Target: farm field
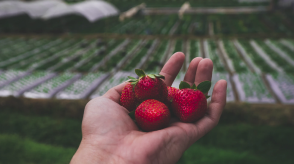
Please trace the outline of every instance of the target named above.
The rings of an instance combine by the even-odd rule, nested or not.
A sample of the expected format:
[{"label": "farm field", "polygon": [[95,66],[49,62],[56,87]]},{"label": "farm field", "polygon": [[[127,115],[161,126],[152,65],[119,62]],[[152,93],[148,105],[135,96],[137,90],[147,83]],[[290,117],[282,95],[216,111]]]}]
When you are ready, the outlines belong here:
[{"label": "farm field", "polygon": [[[54,1],[24,0],[16,1],[0,0],[0,164],[68,164],[76,151],[82,138],[81,125],[88,102],[103,95],[110,89],[129,80],[128,76],[138,78],[134,69],[142,69],[147,74],[158,74],[175,52],[183,52],[185,56],[184,63],[172,85],[177,88],[184,78],[192,60],[198,57],[211,59],[213,63],[212,85],[207,95],[212,96],[213,88],[221,78],[227,81],[226,103],[218,125],[189,147],[175,163],[182,164],[293,164],[294,144],[293,138],[294,114],[294,7],[291,0],[123,0],[68,0]],[[211,96],[207,100],[208,106],[213,101]],[[172,113],[171,123],[177,120]]]},{"label": "farm field", "polygon": [[[183,41],[178,39],[169,40],[161,39],[134,39],[126,38],[112,39],[106,38],[90,39],[84,38],[80,39],[54,38],[24,38],[18,37],[14,38],[4,37],[0,39],[0,56],[3,60],[0,63],[0,96],[5,97],[9,96],[33,98],[43,98],[48,99],[52,98],[63,99],[83,99],[92,98],[103,95],[110,88],[127,80],[127,76],[131,75],[134,76],[134,68],[140,68],[146,70],[147,73],[158,73],[170,56],[175,52],[186,52],[186,60],[183,68],[173,84],[176,88],[185,75],[183,70],[187,69],[191,60],[196,57],[201,57],[210,58],[214,64],[213,85],[220,79],[224,79],[228,81],[228,85],[227,102],[234,102],[261,103],[276,103],[293,104],[293,96],[291,88],[294,86],[293,75],[292,55],[294,44],[293,40],[289,39],[266,39],[262,40],[244,39],[207,39],[201,40],[195,39],[191,39]],[[6,55],[11,52],[14,55]]]},{"label": "farm field", "polygon": [[199,37],[215,35],[220,37],[227,36],[232,36],[239,35],[243,37],[270,36],[274,37],[279,36],[293,37],[294,33],[293,26],[294,26],[293,13],[269,12],[265,14],[258,14],[254,13],[246,14],[199,14],[195,15],[185,14],[181,20],[177,14],[161,15],[136,15],[130,19],[119,21],[117,17],[111,17],[102,19],[94,22],[90,22],[81,16],[75,15],[70,15],[43,21],[45,20],[32,20],[26,15],[22,15],[6,18],[0,18],[0,22],[2,25],[0,28],[0,32],[8,34],[10,33],[43,34],[58,34],[69,33],[92,34],[117,34],[145,36],[153,35],[184,36],[192,36]]}]

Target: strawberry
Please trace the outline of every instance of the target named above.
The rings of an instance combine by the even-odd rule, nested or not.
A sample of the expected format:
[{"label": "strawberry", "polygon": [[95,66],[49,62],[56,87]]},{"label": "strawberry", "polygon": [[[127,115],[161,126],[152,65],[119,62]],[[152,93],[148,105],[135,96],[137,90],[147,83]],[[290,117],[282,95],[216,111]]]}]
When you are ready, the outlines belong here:
[{"label": "strawberry", "polygon": [[136,104],[137,100],[136,102],[135,94],[133,90],[133,87],[131,83],[127,83],[125,87],[123,88],[120,100],[120,104],[124,107],[129,111],[131,112],[135,110],[136,108]]},{"label": "strawberry", "polygon": [[174,87],[168,87],[170,86],[167,87],[168,91],[168,101],[171,102],[172,102],[176,94],[176,93],[180,90]]},{"label": "strawberry", "polygon": [[130,78],[129,82],[131,82],[134,87],[135,96],[139,102],[142,102],[149,99],[153,99],[157,100],[161,102],[166,102],[167,100],[168,92],[167,87],[163,80],[165,77],[161,75],[155,74],[150,74],[146,75],[144,71],[139,69],[134,70],[139,77],[139,79],[134,78],[132,77],[128,77]]},{"label": "strawberry", "polygon": [[180,121],[188,123],[192,123],[195,122],[204,116],[207,110],[207,101],[206,99],[210,96],[205,96],[205,94],[203,94],[208,92],[211,86],[211,82],[207,81],[205,81],[197,86],[197,88],[195,84],[190,88],[190,84],[183,82],[181,82],[180,87],[180,89],[177,94],[176,94],[172,103],[172,108],[173,112]]},{"label": "strawberry", "polygon": [[167,106],[163,103],[153,99],[149,99],[140,104],[135,111],[135,118],[140,128],[145,131],[153,131],[161,129],[167,127],[169,123],[171,115],[170,116],[170,112]]},{"label": "strawberry", "polygon": [[180,89],[178,89],[174,87],[168,87],[170,86],[167,87],[168,91],[168,96],[167,101],[164,102],[168,107],[170,110],[172,107],[172,102],[174,98],[174,97],[179,90]]}]

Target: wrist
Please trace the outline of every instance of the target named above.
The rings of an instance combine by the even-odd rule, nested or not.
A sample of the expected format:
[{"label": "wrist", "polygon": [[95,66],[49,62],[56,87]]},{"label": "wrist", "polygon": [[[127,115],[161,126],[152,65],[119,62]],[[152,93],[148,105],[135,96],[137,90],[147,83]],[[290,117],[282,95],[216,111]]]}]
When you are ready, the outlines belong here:
[{"label": "wrist", "polygon": [[129,162],[127,162],[122,158],[113,154],[111,153],[113,152],[108,152],[96,146],[89,144],[85,143],[87,142],[82,141],[77,151],[73,157],[70,163],[71,164],[79,164],[83,163],[84,164],[97,164],[95,163],[104,164],[115,164],[119,163],[122,164],[126,164]]}]

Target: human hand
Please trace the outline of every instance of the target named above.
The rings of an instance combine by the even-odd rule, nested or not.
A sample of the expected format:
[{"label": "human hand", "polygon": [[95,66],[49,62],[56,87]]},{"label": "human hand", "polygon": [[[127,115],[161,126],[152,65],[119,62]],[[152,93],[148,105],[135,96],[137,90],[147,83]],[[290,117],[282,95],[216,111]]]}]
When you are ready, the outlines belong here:
[{"label": "human hand", "polygon": [[[110,164],[110,163],[147,164],[161,164],[176,163],[185,151],[195,142],[202,137],[217,125],[226,102],[226,88],[227,84],[225,80],[220,80],[215,85],[212,96],[210,105],[208,106],[208,110],[205,116],[195,123],[183,123],[173,118],[168,128],[151,132],[141,132],[128,114],[128,111],[123,107],[119,105],[120,96],[125,83],[119,85],[111,89],[103,96],[93,99],[86,105],[82,125],[82,131],[83,137],[78,150],[72,159],[71,164],[92,164],[97,163],[101,164],[105,163]],[[206,81],[210,81],[212,76],[213,64],[211,60],[198,57],[193,59],[185,75],[184,81],[190,84],[194,83],[197,85],[201,82]],[[164,66],[160,74],[165,76],[165,83],[170,87],[180,70],[185,59],[184,53],[175,53]]]}]

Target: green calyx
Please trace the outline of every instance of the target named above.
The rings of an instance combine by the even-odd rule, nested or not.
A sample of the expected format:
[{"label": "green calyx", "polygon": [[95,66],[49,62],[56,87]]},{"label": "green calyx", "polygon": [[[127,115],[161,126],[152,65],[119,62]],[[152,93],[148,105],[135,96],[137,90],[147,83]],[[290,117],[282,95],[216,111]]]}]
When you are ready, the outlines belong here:
[{"label": "green calyx", "polygon": [[144,71],[140,69],[135,69],[135,73],[138,75],[139,79],[133,78],[135,77],[128,76],[129,79],[128,82],[131,82],[132,85],[136,85],[140,79],[146,76],[147,76],[153,79],[157,78],[164,79],[166,78],[162,75],[158,74],[150,74],[146,75]]},{"label": "green calyx", "polygon": [[[209,81],[205,81],[201,83],[197,86],[194,84],[191,86],[187,83],[183,81],[182,81],[179,86],[179,89],[185,89],[187,88],[195,90],[199,90],[203,93],[205,94],[208,93],[209,89],[210,91],[211,86],[211,82]],[[207,100],[210,96],[206,96]]]}]

